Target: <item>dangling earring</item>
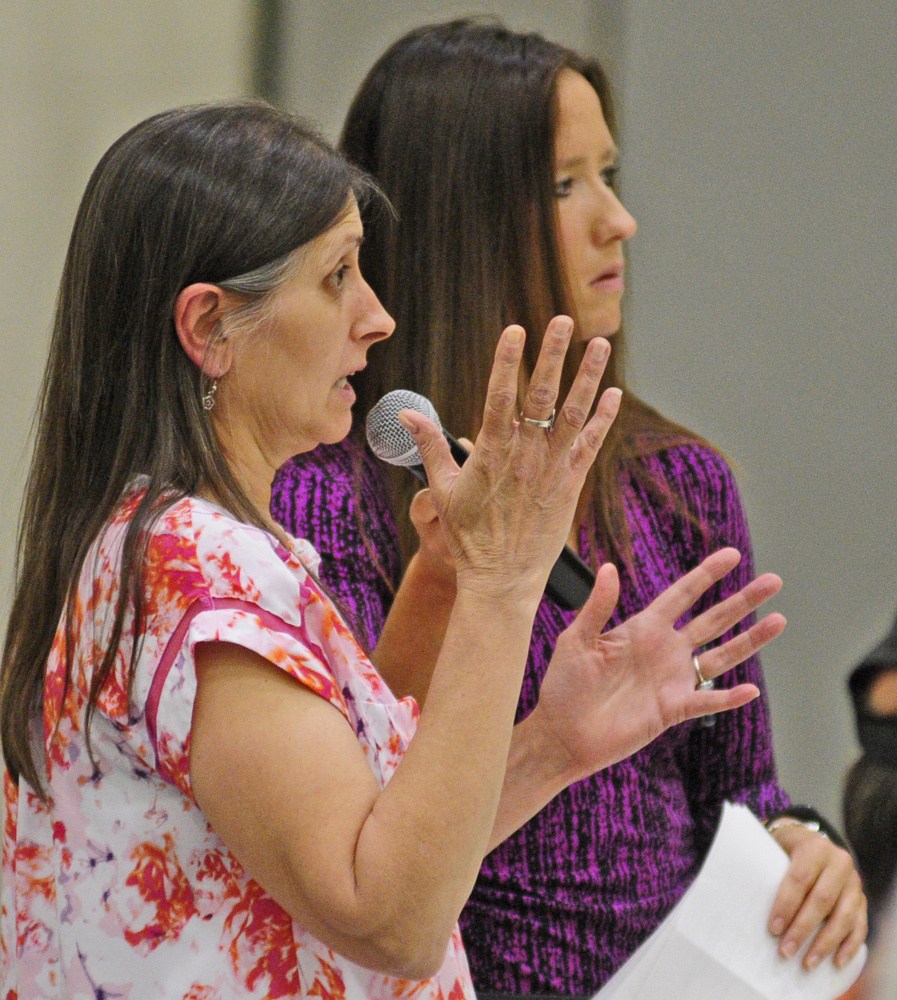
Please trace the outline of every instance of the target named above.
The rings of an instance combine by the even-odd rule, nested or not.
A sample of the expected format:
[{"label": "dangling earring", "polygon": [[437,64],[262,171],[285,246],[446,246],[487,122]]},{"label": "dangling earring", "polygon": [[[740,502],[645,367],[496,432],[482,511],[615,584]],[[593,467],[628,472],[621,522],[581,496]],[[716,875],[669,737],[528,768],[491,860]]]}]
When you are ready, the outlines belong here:
[{"label": "dangling earring", "polygon": [[211,411],[215,404],[215,396],[217,389],[217,379],[212,381],[212,382],[207,392],[202,398],[202,405],[205,411]]}]

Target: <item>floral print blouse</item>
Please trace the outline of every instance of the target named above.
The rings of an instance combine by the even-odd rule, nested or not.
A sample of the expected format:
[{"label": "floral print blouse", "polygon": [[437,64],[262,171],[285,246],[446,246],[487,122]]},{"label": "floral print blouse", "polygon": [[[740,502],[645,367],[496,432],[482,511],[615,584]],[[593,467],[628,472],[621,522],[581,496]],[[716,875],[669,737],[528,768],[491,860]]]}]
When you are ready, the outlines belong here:
[{"label": "floral print blouse", "polygon": [[113,672],[102,692],[90,729],[91,757],[85,739],[85,711],[93,670],[108,646],[118,589],[121,543],[139,497],[138,490],[124,503],[90,551],[80,578],[74,608],[77,643],[71,683],[66,691],[61,627],[47,664],[42,732],[34,738],[45,754],[50,804],[46,806],[26,783],[5,778],[6,814],[3,855],[2,936],[3,1000],[42,998],[190,998],[196,1000],[293,997],[458,1000],[474,995],[457,928],[439,974],[424,982],[403,981],[360,968],[312,937],[249,877],[209,825],[192,795],[189,770],[191,720],[196,687],[194,648],[198,642],[227,641],[254,651],[332,704],[351,725],[381,787],[395,771],[416,727],[415,702],[394,698],[312,576],[319,558],[309,543],[292,539],[288,550],[262,530],[241,523],[207,501],[187,497],[166,510],[152,531],[145,567],[145,621],[130,702],[126,692],[133,629],[125,626]]}]

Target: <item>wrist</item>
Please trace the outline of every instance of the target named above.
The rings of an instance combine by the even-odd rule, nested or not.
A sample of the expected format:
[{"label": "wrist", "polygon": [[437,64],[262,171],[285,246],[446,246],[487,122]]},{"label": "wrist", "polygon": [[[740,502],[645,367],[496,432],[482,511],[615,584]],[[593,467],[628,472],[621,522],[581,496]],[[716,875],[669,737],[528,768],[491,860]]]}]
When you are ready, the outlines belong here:
[{"label": "wrist", "polygon": [[846,850],[847,846],[843,838],[835,828],[824,817],[811,807],[806,805],[793,805],[774,814],[766,820],[764,824],[768,832],[774,836],[776,832],[792,827],[802,827],[809,831],[817,833],[829,840],[837,846]]},{"label": "wrist", "polygon": [[545,588],[545,581],[537,581],[523,577],[512,577],[501,571],[465,568],[457,570],[456,579],[456,588],[459,596],[463,593],[474,595],[486,605],[492,612],[534,618]]},{"label": "wrist", "polygon": [[511,750],[509,757],[509,766],[513,763],[527,772],[534,783],[539,785],[550,799],[583,776],[577,762],[544,718],[545,713],[537,706],[528,716],[514,727]]}]

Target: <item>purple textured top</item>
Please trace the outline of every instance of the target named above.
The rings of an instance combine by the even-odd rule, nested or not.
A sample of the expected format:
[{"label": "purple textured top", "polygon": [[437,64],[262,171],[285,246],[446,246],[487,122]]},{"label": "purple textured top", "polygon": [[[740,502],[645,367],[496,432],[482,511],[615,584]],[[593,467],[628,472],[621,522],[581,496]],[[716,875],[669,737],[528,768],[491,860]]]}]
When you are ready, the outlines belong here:
[{"label": "purple textured top", "polygon": [[[741,709],[718,716],[711,729],[693,721],[673,728],[632,757],[566,789],[536,816],[485,858],[475,888],[460,919],[476,989],[501,993],[554,993],[583,996],[597,990],[660,922],[690,884],[713,837],[724,800],[745,803],[762,819],[790,804],[776,777],[767,700],[759,660],[755,656],[725,676],[724,685],[747,682],[759,685],[762,696]],[[310,539],[322,556],[321,576],[353,615],[372,648],[375,644],[392,599],[390,589],[375,565],[397,587],[400,571],[396,531],[377,462],[348,441],[290,460],[273,483],[272,514],[290,533]],[[710,552],[733,544],[744,555],[739,566],[695,605],[695,615],[743,586],[754,574],[749,534],[734,477],[722,456],[697,443],[677,446],[640,459],[652,477],[682,497],[705,531],[669,507],[660,508],[629,473],[623,480],[626,511],[633,539],[633,569],[620,571],[621,594],[609,628],[634,615]],[[575,617],[544,597],[538,610],[517,713],[518,721],[532,710],[558,635]],[[353,467],[361,469],[360,482],[353,484]]]}]

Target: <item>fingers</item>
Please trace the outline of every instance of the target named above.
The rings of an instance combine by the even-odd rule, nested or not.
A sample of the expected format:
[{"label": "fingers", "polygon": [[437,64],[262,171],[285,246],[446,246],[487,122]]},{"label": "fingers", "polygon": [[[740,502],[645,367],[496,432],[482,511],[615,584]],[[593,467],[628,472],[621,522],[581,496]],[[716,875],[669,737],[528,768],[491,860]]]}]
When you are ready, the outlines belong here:
[{"label": "fingers", "polygon": [[445,583],[455,583],[455,562],[442,528],[432,489],[424,489],[415,494],[410,505],[409,514],[419,540],[418,556],[429,568],[430,572],[436,571]]},{"label": "fingers", "polygon": [[741,590],[692,620],[682,630],[694,648],[701,646],[717,638],[776,594],[782,587],[782,580],[774,574],[764,574],[749,583]]},{"label": "fingers", "polygon": [[609,388],[602,395],[595,413],[589,423],[584,427],[571,448],[571,464],[574,469],[591,466],[619,410],[623,393],[617,388]]},{"label": "fingers", "polygon": [[[619,408],[621,393],[616,388],[605,391],[591,420],[586,425],[610,352],[610,344],[604,338],[595,338],[589,342],[571,389],[552,430],[552,442],[565,448],[576,439],[574,460],[579,464],[592,462]],[[515,412],[519,373],[525,334],[520,326],[510,326],[501,334],[489,382],[482,429],[500,445],[506,441],[517,416]],[[573,329],[573,321],[567,316],[556,316],[548,323],[533,374],[529,381],[521,416],[536,421],[549,420],[555,411],[563,368]],[[524,420],[519,424],[523,432],[544,431]]]},{"label": "fingers", "polygon": [[565,440],[571,440],[581,431],[589,417],[610,353],[610,344],[602,338],[594,338],[588,344],[578,371],[555,423],[554,435]]},{"label": "fingers", "polygon": [[815,931],[820,931],[803,960],[804,967],[813,968],[838,949],[838,959],[849,962],[866,936],[866,907],[859,880],[849,854],[818,834],[795,826],[786,828],[776,835],[787,851],[790,847],[791,863],[774,902],[770,917],[769,930],[780,937],[779,952],[788,959],[796,954]]},{"label": "fingers", "polygon": [[565,358],[572,334],[573,324],[571,318],[564,316],[557,316],[550,321],[545,332],[539,354],[527,391],[523,407],[523,415],[538,420],[548,419],[556,406],[560,381]]},{"label": "fingers", "polygon": [[409,517],[418,532],[427,525],[438,519],[438,512],[430,489],[424,489],[416,493],[411,502],[409,509]]},{"label": "fingers", "polygon": [[545,420],[550,417],[556,406],[561,375],[565,358],[572,334],[573,324],[571,318],[564,316],[557,316],[552,319],[546,328],[539,355],[527,391],[522,410],[522,415],[535,420]]},{"label": "fingers", "polygon": [[[748,630],[716,648],[701,654],[699,663],[702,675],[708,679],[717,677],[743,661],[782,632],[787,624],[783,615],[773,614],[756,623]],[[759,690],[754,685],[746,684],[732,689],[712,690],[707,691],[697,690],[688,705],[689,718],[712,714],[740,707],[759,695]],[[737,694],[737,699],[726,702],[719,695]]]},{"label": "fingers", "polygon": [[525,339],[523,327],[511,325],[504,330],[499,340],[488,385],[482,428],[483,433],[500,445],[504,445],[510,437],[515,422],[518,386],[518,377]]},{"label": "fingers", "polygon": [[[739,563],[741,556],[735,548],[724,548],[710,555],[695,568],[674,583],[661,593],[649,607],[660,612],[672,622],[676,621],[712,586],[721,579]],[[694,642],[693,647],[701,644]]]},{"label": "fingers", "polygon": [[451,451],[448,443],[437,425],[422,414],[412,410],[401,410],[398,415],[398,420],[412,436],[419,450],[429,485],[438,493],[447,489],[459,470],[451,455]]},{"label": "fingers", "polygon": [[707,715],[716,714],[741,707],[759,696],[759,690],[754,684],[743,684],[730,689],[711,690],[705,691],[696,690],[684,703],[682,715],[680,721],[697,718]]},{"label": "fingers", "polygon": [[702,674],[706,679],[715,678],[741,663],[779,635],[786,626],[786,620],[783,615],[775,613],[767,616],[747,630],[720,646],[701,654],[699,661]]},{"label": "fingers", "polygon": [[852,870],[838,897],[837,903],[824,920],[822,927],[802,962],[806,968],[812,969],[828,956],[833,954],[836,966],[842,968],[854,957],[865,939],[867,930],[866,902],[857,873]]},{"label": "fingers", "polygon": [[866,898],[862,893],[860,885],[860,893],[862,900],[858,914],[848,935],[844,939],[835,956],[834,963],[838,968],[843,968],[855,957],[866,940],[869,928],[868,921],[868,906]]}]

